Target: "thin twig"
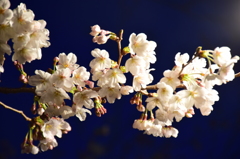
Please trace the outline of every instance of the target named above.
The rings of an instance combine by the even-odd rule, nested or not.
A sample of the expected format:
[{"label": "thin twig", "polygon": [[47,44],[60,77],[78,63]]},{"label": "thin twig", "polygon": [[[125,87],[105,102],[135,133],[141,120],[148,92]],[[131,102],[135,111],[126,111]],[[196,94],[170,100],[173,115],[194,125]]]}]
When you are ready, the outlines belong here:
[{"label": "thin twig", "polygon": [[179,73],[180,76],[185,67],[191,63],[196,57],[198,57],[199,52],[203,51],[201,49],[203,48],[199,46],[196,50],[196,51],[193,58],[189,61],[188,60],[187,64],[183,65],[185,64],[182,64],[182,68],[180,72]]},{"label": "thin twig", "polygon": [[123,56],[122,53],[121,44],[123,33],[123,29],[121,29],[119,33],[119,38],[117,39],[118,47],[119,56],[118,60],[117,64],[118,62],[118,67],[120,67],[121,61]]},{"label": "thin twig", "polygon": [[18,110],[16,109],[6,105],[0,101],[0,106],[1,104],[4,108],[9,109],[22,115],[27,121],[31,121],[31,118],[27,117],[23,112],[24,111]]},{"label": "thin twig", "polygon": [[240,77],[240,72],[239,72],[235,74],[235,78],[238,77]]}]

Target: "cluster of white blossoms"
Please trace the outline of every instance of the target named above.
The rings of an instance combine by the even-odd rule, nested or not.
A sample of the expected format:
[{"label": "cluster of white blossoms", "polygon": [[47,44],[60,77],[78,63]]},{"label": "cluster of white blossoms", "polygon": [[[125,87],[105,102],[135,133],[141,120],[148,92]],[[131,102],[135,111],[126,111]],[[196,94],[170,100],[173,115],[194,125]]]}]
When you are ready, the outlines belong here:
[{"label": "cluster of white blossoms", "polygon": [[[110,59],[109,54],[106,50],[94,49],[91,53],[94,58],[89,65],[91,67],[92,81],[89,80],[90,74],[85,67],[76,64],[77,58],[75,54],[71,53],[67,55],[64,53],[60,53],[59,56],[54,59],[54,69],[51,73],[40,70],[36,70],[34,75],[29,77],[28,82],[29,85],[36,87],[35,92],[37,96],[36,102],[38,106],[36,110],[37,113],[44,118],[41,125],[40,130],[42,134],[40,142],[40,149],[43,151],[53,148],[57,143],[54,136],[61,137],[57,133],[63,130],[62,126],[57,126],[56,122],[61,119],[62,122],[72,116],[78,117],[80,121],[85,121],[87,114],[91,114],[91,109],[95,107],[95,112],[98,117],[106,113],[106,110],[102,104],[105,99],[109,103],[114,103],[116,99],[120,99],[122,95],[128,95],[135,90],[143,88],[152,81],[153,77],[149,72],[149,62],[156,62],[155,51],[156,43],[151,41],[147,41],[145,37],[142,42],[146,42],[145,53],[142,52],[132,53],[130,60],[133,59],[137,62],[139,60],[144,61],[145,65],[139,65],[135,67],[132,63],[126,61],[126,70],[129,70],[133,73],[134,77],[133,87],[125,85],[126,81],[124,68],[120,67],[117,63]],[[70,100],[69,92],[73,94],[72,105],[70,106],[65,104],[65,100]],[[100,87],[94,87],[94,81],[96,81],[96,85]],[[138,37],[132,40],[137,41]],[[147,74],[147,84],[145,77]],[[68,131],[70,130],[70,124],[69,126]],[[140,42],[139,45],[143,45]],[[54,119],[58,117],[58,120]]]},{"label": "cluster of white blossoms", "polygon": [[[62,137],[62,132],[66,132],[71,130],[70,125],[63,119],[68,119],[69,117],[74,116],[78,117],[82,121],[84,121],[86,117],[86,113],[92,114],[88,109],[94,108],[94,103],[91,98],[95,98],[98,96],[97,92],[89,89],[86,89],[85,85],[88,84],[92,86],[88,80],[90,76],[90,73],[86,71],[86,67],[80,67],[76,64],[77,60],[76,54],[70,53],[67,55],[64,53],[60,53],[58,57],[55,58],[55,70],[53,70],[51,74],[47,72],[40,70],[36,70],[35,73],[37,75],[30,76],[28,80],[28,84],[36,87],[35,92],[37,96],[35,103],[39,107],[35,110],[42,118],[37,120],[41,122],[39,130],[43,135],[37,134],[36,135],[40,143],[39,146],[42,152],[53,148],[58,145],[56,140],[53,136]],[[73,105],[71,106],[66,105],[64,100],[70,100],[69,92],[73,94]],[[58,117],[61,116],[61,118]]]},{"label": "cluster of white blossoms", "polygon": [[155,51],[154,51],[157,45],[156,42],[147,40],[147,36],[143,33],[141,33],[137,35],[133,32],[130,36],[129,41],[129,49],[132,56],[127,60],[125,65],[126,69],[126,71],[131,73],[133,76],[133,87],[135,91],[139,91],[143,88],[144,88],[153,81],[153,77],[150,73],[150,71],[155,69],[150,69],[150,63],[155,63],[156,61]]},{"label": "cluster of white blossoms", "polygon": [[[178,133],[177,129],[176,129],[171,126],[174,119],[178,122],[182,120],[183,117],[191,117],[194,113],[194,107],[201,110],[202,115],[206,116],[210,114],[213,109],[213,104],[219,100],[218,92],[212,87],[215,85],[219,85],[231,81],[236,77],[233,68],[234,64],[239,60],[239,56],[231,57],[230,49],[227,47],[218,47],[213,50],[203,50],[199,47],[192,58],[191,60],[187,53],[183,54],[177,53],[175,57],[175,67],[171,70],[167,70],[163,72],[164,77],[156,84],[157,92],[152,94],[152,96],[146,99],[147,104],[146,107],[148,111],[150,111],[152,117],[152,110],[155,110],[155,118],[151,117],[150,119],[146,119],[146,111],[140,119],[134,121],[133,127],[140,130],[144,130],[146,134],[156,136],[177,137]],[[206,58],[209,63],[208,68],[206,68]],[[177,90],[176,88],[182,88]]]},{"label": "cluster of white blossoms", "polygon": [[[70,124],[64,120],[75,115],[81,121],[86,120],[87,114],[92,114],[90,110],[95,109],[95,114],[99,117],[107,112],[103,104],[107,102],[113,104],[117,99],[121,99],[123,95],[128,95],[135,91],[136,93],[129,102],[137,105],[137,111],[142,112],[140,118],[135,120],[133,124],[133,128],[141,130],[146,134],[158,137],[178,137],[178,130],[171,125],[175,121],[180,122],[184,116],[190,118],[194,115],[194,107],[201,110],[202,115],[208,116],[213,109],[213,104],[219,100],[218,92],[212,88],[216,85],[221,85],[233,80],[235,78],[234,65],[239,60],[239,56],[232,57],[229,47],[218,47],[213,50],[203,50],[199,46],[191,59],[187,53],[183,54],[177,53],[175,57],[175,65],[173,69],[164,71],[164,77],[155,85],[150,85],[153,80],[153,76],[149,73],[154,69],[149,66],[156,62],[156,56],[155,49],[157,45],[156,42],[147,40],[146,34],[142,33],[138,34],[132,33],[129,38],[129,45],[122,49],[121,45],[123,30],[118,35],[112,32],[100,29],[99,25],[92,26],[90,34],[93,36],[93,42],[100,44],[106,43],[108,39],[114,40],[118,43],[119,57],[116,61],[112,60],[106,50],[95,49],[90,52],[94,58],[89,65],[91,69],[89,73],[84,66],[77,65],[77,56],[73,53],[66,54],[61,52],[59,56],[54,58],[54,62],[53,69],[47,72],[42,70],[36,70],[34,75],[29,77],[23,70],[23,64],[37,59],[41,59],[41,48],[49,46],[49,32],[45,27],[47,23],[43,20],[34,21],[34,14],[31,10],[27,10],[25,4],[21,4],[13,11],[9,9],[10,3],[8,0],[0,0],[0,72],[3,72],[4,53],[11,54],[11,48],[7,43],[9,39],[12,39],[14,52],[12,59],[17,65],[21,74],[22,82],[27,83],[35,88],[35,94],[32,112],[39,115],[29,120],[30,122],[29,130],[22,145],[22,152],[36,154],[40,151],[50,150],[58,145],[57,141],[54,136],[61,138],[63,133],[66,133],[71,130]],[[132,85],[125,85],[127,80],[125,73],[129,73],[133,76]],[[122,56],[129,55],[124,65],[121,65]],[[38,147],[33,144],[35,140],[39,141]],[[143,100],[143,96],[146,96],[145,106]],[[71,104],[66,104],[68,100]]]},{"label": "cluster of white blossoms", "polygon": [[45,29],[46,23],[44,20],[34,20],[34,14],[32,10],[27,9],[25,4],[21,3],[17,8],[13,10],[9,9],[10,5],[9,0],[0,0],[0,72],[4,72],[3,64],[4,62],[4,54],[6,53],[11,56],[11,48],[8,44],[8,40],[12,38],[14,53],[12,56],[12,61],[18,61],[18,63],[23,64],[26,62],[30,62],[37,59],[41,59],[42,55],[41,50],[42,47],[47,47],[51,44],[46,40],[49,40],[49,30]]}]

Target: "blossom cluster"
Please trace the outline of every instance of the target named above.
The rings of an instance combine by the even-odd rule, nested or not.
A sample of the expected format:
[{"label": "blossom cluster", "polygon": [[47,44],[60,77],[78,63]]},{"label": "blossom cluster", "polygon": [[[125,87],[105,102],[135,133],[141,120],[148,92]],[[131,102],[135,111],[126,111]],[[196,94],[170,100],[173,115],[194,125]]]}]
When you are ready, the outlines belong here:
[{"label": "blossom cluster", "polygon": [[10,5],[9,0],[1,0],[0,3],[0,72],[4,72],[3,64],[4,62],[4,54],[6,53],[11,56],[11,48],[8,44],[8,40],[12,39],[13,45],[14,54],[12,56],[12,60],[15,61],[17,60],[20,64],[24,64],[26,62],[30,62],[37,59],[41,59],[42,55],[41,50],[42,47],[47,47],[51,44],[48,42],[49,38],[49,31],[45,27],[47,22],[43,20],[34,20],[34,14],[32,10],[26,8],[26,5],[22,3],[14,10],[9,9]]},{"label": "blossom cluster", "polygon": [[157,45],[156,42],[147,40],[147,36],[143,33],[141,33],[137,35],[133,32],[130,36],[129,41],[129,49],[132,56],[125,62],[126,71],[131,73],[133,76],[133,87],[135,91],[139,91],[143,88],[144,88],[153,81],[153,77],[150,73],[150,71],[155,69],[150,69],[150,63],[155,63],[156,61],[155,51],[154,51]]},{"label": "blossom cluster", "polygon": [[[231,56],[230,48],[226,47],[218,47],[213,50],[203,50],[199,47],[192,58],[187,53],[183,54],[177,53],[175,57],[175,65],[172,70],[166,70],[163,74],[164,76],[156,85],[157,92],[152,93],[142,92],[153,80],[153,76],[149,73],[154,68],[150,68],[150,64],[156,62],[155,49],[157,45],[154,41],[148,41],[147,36],[143,33],[138,34],[132,33],[129,38],[129,42],[128,49],[131,56],[125,63],[125,72],[130,72],[133,77],[133,82],[132,87],[137,93],[131,100],[131,104],[137,104],[137,109],[142,112],[140,119],[135,120],[132,127],[144,131],[145,134],[162,137],[177,137],[179,131],[171,125],[175,118],[178,123],[184,117],[191,118],[194,114],[194,107],[201,110],[202,115],[209,115],[213,109],[212,105],[219,100],[218,92],[212,87],[231,81],[235,78],[235,73],[233,69],[234,64],[239,60],[239,56]],[[142,94],[148,95],[146,102],[146,108],[142,103]],[[100,84],[99,87],[105,87],[105,84]],[[147,120],[147,114],[150,113],[150,118]],[[154,116],[153,110],[155,110],[155,114]],[[91,28],[94,28],[96,25]]]},{"label": "blossom cluster", "polygon": [[[194,114],[194,107],[201,110],[202,115],[206,116],[210,114],[213,109],[213,104],[219,100],[218,92],[214,89],[213,90],[214,85],[219,85],[231,81],[236,77],[233,68],[234,64],[239,60],[239,56],[231,57],[230,49],[227,47],[218,47],[213,50],[202,50],[199,47],[190,61],[188,53],[183,54],[177,53],[175,57],[175,67],[171,70],[166,70],[163,74],[164,76],[156,85],[158,91],[146,99],[147,104],[146,106],[147,110],[151,112],[155,109],[155,118],[146,119],[146,113],[139,119],[134,121],[133,127],[145,131],[144,133],[155,136],[160,136],[171,137],[169,136],[177,137],[178,131],[171,126],[174,119],[178,122],[182,120],[183,117],[192,117]],[[208,68],[206,68],[206,58],[209,63]],[[180,90],[176,88],[181,88]]]},{"label": "blossom cluster", "polygon": [[[35,112],[44,117],[47,117],[48,120],[44,120],[40,130],[43,134],[42,139],[38,139],[42,144],[42,140],[50,147],[57,145],[54,135],[59,136],[55,133],[62,127],[57,127],[53,125],[49,126],[44,126],[47,124],[53,119],[61,117],[62,120],[67,119],[72,116],[78,117],[80,121],[84,121],[86,119],[87,113],[91,114],[90,109],[95,108],[95,112],[98,117],[106,113],[106,110],[102,104],[103,104],[105,100],[109,103],[114,103],[116,99],[121,99],[122,95],[128,95],[134,91],[132,90],[140,90],[143,86],[143,88],[152,81],[153,77],[149,72],[149,63],[155,61],[156,59],[154,50],[156,46],[156,43],[152,41],[147,41],[144,33],[142,41],[146,42],[145,53],[137,51],[136,53],[132,51],[130,60],[126,62],[126,70],[116,62],[109,58],[109,54],[106,50],[94,49],[91,53],[94,58],[90,63],[91,71],[88,72],[86,68],[77,64],[77,56],[72,53],[67,54],[61,53],[54,60],[54,68],[51,73],[40,70],[36,70],[34,75],[29,77],[28,84],[35,87],[35,92],[37,96],[35,103],[38,107]],[[123,74],[129,71],[134,75],[133,86],[124,85],[126,82],[126,76]],[[73,94],[72,101],[74,103],[70,106],[65,104],[65,100],[70,100],[69,92]],[[141,35],[131,39],[132,42],[137,41],[142,38]],[[140,64],[134,65],[134,59],[138,64],[140,59],[145,65]],[[51,131],[48,129],[46,133],[44,127],[50,127]],[[94,87],[94,81],[96,81],[96,85],[100,87]],[[90,79],[90,72],[92,75],[92,82]],[[47,149],[41,147],[42,152]],[[49,139],[49,135],[46,136],[45,134],[51,134]],[[146,81],[146,74],[147,76],[147,84]]]}]

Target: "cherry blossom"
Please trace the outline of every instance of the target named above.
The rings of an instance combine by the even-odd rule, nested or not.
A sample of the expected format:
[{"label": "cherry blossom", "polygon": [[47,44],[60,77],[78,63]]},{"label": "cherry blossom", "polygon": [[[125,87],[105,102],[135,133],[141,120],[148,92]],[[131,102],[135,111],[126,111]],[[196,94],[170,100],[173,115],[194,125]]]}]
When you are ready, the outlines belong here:
[{"label": "cherry blossom", "polygon": [[46,151],[50,149],[51,151],[54,147],[58,146],[58,144],[55,138],[44,138],[46,139],[40,140],[39,146],[42,152],[43,150],[43,152]]},{"label": "cherry blossom", "polygon": [[59,62],[57,66],[56,65],[57,70],[61,69],[62,68],[68,68],[72,71],[78,68],[79,66],[80,65],[76,64],[77,60],[77,56],[75,54],[71,53],[70,52],[67,56],[65,53],[60,53],[59,56]]},{"label": "cherry blossom", "polygon": [[130,51],[133,55],[134,53],[138,54],[141,54],[146,51],[149,44],[147,40],[147,38],[146,34],[142,33],[141,33],[137,35],[134,33],[132,33],[129,38],[129,43],[130,41],[129,45]]},{"label": "cherry blossom", "polygon": [[73,102],[79,107],[85,106],[86,108],[91,109],[94,107],[94,104],[91,98],[94,98],[98,96],[98,93],[94,91],[90,90],[84,90],[80,92],[78,92],[76,93],[73,98]]},{"label": "cherry blossom", "polygon": [[105,86],[103,87],[99,90],[99,95],[102,97],[106,97],[108,102],[110,103],[114,103],[115,101],[115,99],[121,99],[121,94],[119,88],[115,87],[114,88]]},{"label": "cherry blossom", "polygon": [[111,66],[111,60],[110,60],[108,52],[106,50],[94,49],[91,53],[93,57],[95,57],[95,59],[93,59],[90,63],[90,67],[95,70],[102,70],[106,68],[110,68]]},{"label": "cherry blossom", "polygon": [[86,119],[87,113],[91,115],[91,111],[88,110],[88,109],[77,107],[76,110],[76,117],[78,117],[80,121],[85,121]]}]

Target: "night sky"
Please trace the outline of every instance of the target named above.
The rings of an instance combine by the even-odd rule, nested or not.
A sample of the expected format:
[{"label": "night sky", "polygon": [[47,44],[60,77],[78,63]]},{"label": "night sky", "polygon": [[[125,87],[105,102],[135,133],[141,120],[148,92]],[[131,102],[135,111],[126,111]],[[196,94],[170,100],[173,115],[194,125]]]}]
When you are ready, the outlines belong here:
[{"label": "night sky", "polygon": [[[102,28],[117,33],[124,28],[122,46],[128,46],[130,33],[145,33],[149,40],[155,41],[157,45],[156,52],[157,62],[150,67],[157,69],[151,73],[154,77],[153,85],[157,83],[163,76],[163,71],[173,68],[175,54],[179,52],[193,54],[198,46],[212,50],[217,47],[226,46],[231,48],[232,55],[240,55],[240,0],[210,0],[206,1],[200,0],[92,0],[85,1],[81,0],[56,1],[46,0],[11,0],[11,9],[15,8],[22,2],[35,13],[35,20],[44,19],[47,23],[46,27],[50,32],[50,47],[42,49],[43,58],[24,65],[26,73],[33,76],[36,69],[46,70],[51,67],[53,58],[63,52],[67,54],[71,52],[77,54],[79,66],[84,66],[90,71],[89,63],[93,58],[90,53],[94,48],[106,49],[113,60],[117,60],[118,55],[116,42],[108,40],[107,44],[101,45],[92,42],[92,38],[89,34],[91,30],[90,26],[97,24]],[[31,154],[21,154],[21,144],[28,130],[28,123],[21,115],[0,106],[0,128],[0,159],[33,159],[37,158],[54,159],[70,158],[89,159],[102,158],[136,159],[144,159],[193,158],[198,159],[209,158],[213,159],[240,158],[239,143],[240,126],[239,87],[240,79],[236,79],[225,85],[214,87],[219,92],[220,100],[215,103],[213,112],[208,116],[202,116],[199,110],[196,110],[193,118],[184,118],[180,123],[174,122],[173,126],[179,130],[178,138],[164,138],[149,136],[138,130],[132,128],[133,121],[140,117],[141,113],[136,110],[135,105],[131,105],[129,101],[133,94],[126,96],[112,104],[104,104],[108,112],[100,118],[95,116],[93,111],[91,116],[87,116],[86,121],[82,122],[74,116],[67,120],[71,125],[72,131],[57,140],[59,145],[51,151],[40,153],[35,156]],[[33,94],[29,93],[20,94],[0,94],[0,101],[17,109],[23,110],[27,116],[34,117],[30,111],[33,101]],[[22,87],[22,83],[18,81],[19,73],[12,63],[11,56],[6,55],[5,71],[1,76],[0,87]],[[235,64],[235,71],[240,73],[240,64]],[[126,60],[128,56],[123,58],[123,64]],[[131,84],[131,77],[127,83]]]}]

